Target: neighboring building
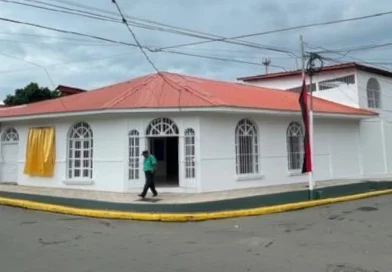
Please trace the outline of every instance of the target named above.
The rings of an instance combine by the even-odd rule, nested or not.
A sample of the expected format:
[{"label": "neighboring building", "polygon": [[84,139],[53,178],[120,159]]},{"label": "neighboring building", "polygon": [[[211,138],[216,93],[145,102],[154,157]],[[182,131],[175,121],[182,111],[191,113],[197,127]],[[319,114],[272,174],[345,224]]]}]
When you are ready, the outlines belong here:
[{"label": "neighboring building", "polygon": [[[180,192],[204,192],[306,182],[308,177],[301,174],[302,159],[303,131],[297,93],[240,84],[198,78],[169,73],[160,73],[140,77],[133,80],[70,96],[31,104],[0,109],[0,122],[3,128],[1,138],[1,163],[0,180],[30,186],[40,186],[126,192],[140,191],[144,181],[141,152],[147,148],[158,158],[157,185],[161,191]],[[362,123],[366,120],[378,119],[377,113],[316,98],[314,102],[315,116],[315,180],[364,176],[363,169],[371,148],[360,133]]]},{"label": "neighboring building", "polygon": [[[377,112],[379,115],[369,119],[360,121],[360,138],[362,169],[363,175],[384,175],[392,172],[392,72],[373,67],[355,63],[345,63],[343,64],[335,65],[324,67],[321,72],[316,73],[313,78],[312,88],[314,96],[338,103],[357,108],[368,109]],[[252,76],[240,78],[238,78],[248,84],[263,87],[268,87],[297,92],[301,87],[301,71],[295,71]],[[319,157],[322,151],[316,145],[313,152]],[[317,135],[317,119],[314,124]]]},{"label": "neighboring building", "polygon": [[59,85],[56,89],[60,94],[60,96],[66,96],[70,95],[79,94],[87,91],[85,90],[73,87],[61,85]]}]

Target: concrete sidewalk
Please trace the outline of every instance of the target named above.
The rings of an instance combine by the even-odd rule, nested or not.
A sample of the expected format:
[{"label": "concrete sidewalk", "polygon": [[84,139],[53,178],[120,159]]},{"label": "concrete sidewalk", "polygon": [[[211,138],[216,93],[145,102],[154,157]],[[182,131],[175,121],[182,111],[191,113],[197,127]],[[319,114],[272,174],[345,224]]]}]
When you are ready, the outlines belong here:
[{"label": "concrete sidewalk", "polygon": [[[137,195],[137,193],[120,193],[96,191],[41,187],[10,185],[4,185],[0,184],[0,192],[5,192],[21,194],[45,196],[58,197],[70,199],[80,199],[96,201],[100,201],[118,203],[129,203],[150,205],[155,203],[164,204],[178,204],[197,203],[247,198],[257,196],[268,195],[291,192],[307,190],[308,183],[298,183],[296,184],[280,185],[237,190],[203,193],[162,193],[156,198],[152,198],[150,192],[147,196],[147,200],[143,201]],[[317,183],[316,190],[338,186],[360,184],[364,184],[368,182],[377,182],[384,181],[387,179],[374,179],[359,180],[355,179],[322,181]]]},{"label": "concrete sidewalk", "polygon": [[178,222],[207,220],[267,214],[307,208],[341,202],[388,194],[392,194],[392,179],[385,178],[358,180],[338,180],[318,182],[316,189],[310,192],[305,184],[285,185],[219,192],[192,194],[163,194],[156,198],[150,198],[150,202],[141,200],[137,195],[128,193],[114,193],[80,190],[31,187],[12,185],[0,185],[0,205],[5,205],[35,210],[81,216],[129,220],[162,221]]}]

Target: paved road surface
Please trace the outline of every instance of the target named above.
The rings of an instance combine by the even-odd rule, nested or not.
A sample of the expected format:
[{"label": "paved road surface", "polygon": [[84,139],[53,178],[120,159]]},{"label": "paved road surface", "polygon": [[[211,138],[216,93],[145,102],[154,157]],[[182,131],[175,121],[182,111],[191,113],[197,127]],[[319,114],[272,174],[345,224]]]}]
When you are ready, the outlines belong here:
[{"label": "paved road surface", "polygon": [[376,198],[286,213],[265,216],[196,223],[153,223],[145,222],[100,220],[66,216],[4,207],[0,207],[0,271],[11,272],[37,271],[42,272],[120,272],[124,271],[131,272],[166,272],[186,271],[227,272],[254,271],[261,272],[375,272],[392,272],[392,196]]}]

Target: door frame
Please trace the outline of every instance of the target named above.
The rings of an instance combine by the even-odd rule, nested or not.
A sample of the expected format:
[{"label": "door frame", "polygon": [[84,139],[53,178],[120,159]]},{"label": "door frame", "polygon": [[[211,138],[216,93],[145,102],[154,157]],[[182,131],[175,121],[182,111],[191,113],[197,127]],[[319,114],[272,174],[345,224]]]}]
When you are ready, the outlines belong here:
[{"label": "door frame", "polygon": [[[164,146],[164,153],[165,161],[167,161],[167,144],[166,139],[169,138],[177,138],[178,140],[178,161],[177,159],[178,167],[178,174],[177,172],[178,178],[178,185],[176,186],[164,187],[162,188],[175,189],[183,187],[182,184],[182,171],[181,162],[182,164],[181,157],[181,137],[178,135],[157,135],[149,136],[149,135],[145,137],[145,146],[148,151],[152,154],[153,154],[152,150],[152,140],[158,138],[163,138],[165,139]],[[166,164],[166,176],[167,174],[167,162]]]},{"label": "door frame", "polygon": [[[18,181],[18,176],[19,162],[18,158],[19,150],[19,143],[17,142],[3,142],[2,140],[1,145],[1,167],[0,184],[3,183],[17,183]],[[15,164],[15,180],[3,180],[4,176],[4,167],[9,163]],[[15,147],[16,157],[15,161],[13,162],[9,162],[5,159],[4,152],[4,147],[6,146],[11,146]]]}]

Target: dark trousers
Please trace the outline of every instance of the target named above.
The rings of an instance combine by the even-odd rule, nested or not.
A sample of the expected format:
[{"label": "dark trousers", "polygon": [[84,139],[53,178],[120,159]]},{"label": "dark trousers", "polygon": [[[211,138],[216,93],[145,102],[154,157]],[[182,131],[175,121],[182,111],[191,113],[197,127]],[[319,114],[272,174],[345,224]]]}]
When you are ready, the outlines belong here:
[{"label": "dark trousers", "polygon": [[157,195],[157,192],[155,188],[155,182],[154,175],[156,174],[151,171],[145,171],[145,175],[146,179],[143,191],[141,194],[144,197],[147,193],[148,189],[150,189],[154,196]]}]

